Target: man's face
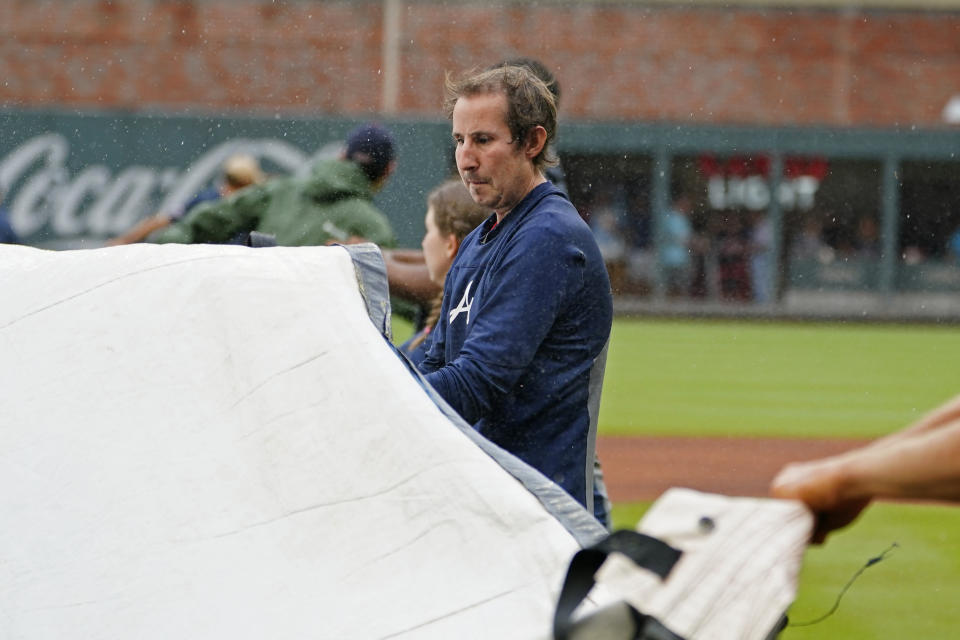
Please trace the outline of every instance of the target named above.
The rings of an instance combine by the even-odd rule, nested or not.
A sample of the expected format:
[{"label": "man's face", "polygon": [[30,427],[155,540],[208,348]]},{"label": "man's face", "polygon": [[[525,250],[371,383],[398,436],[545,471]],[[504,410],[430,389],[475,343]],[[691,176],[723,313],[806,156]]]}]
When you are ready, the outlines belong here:
[{"label": "man's face", "polygon": [[507,213],[536,186],[538,174],[530,157],[524,151],[524,145],[513,141],[506,120],[506,96],[498,92],[457,98],[453,111],[452,120],[452,130],[456,148],[455,156],[459,173],[475,202],[494,210],[500,218]]}]

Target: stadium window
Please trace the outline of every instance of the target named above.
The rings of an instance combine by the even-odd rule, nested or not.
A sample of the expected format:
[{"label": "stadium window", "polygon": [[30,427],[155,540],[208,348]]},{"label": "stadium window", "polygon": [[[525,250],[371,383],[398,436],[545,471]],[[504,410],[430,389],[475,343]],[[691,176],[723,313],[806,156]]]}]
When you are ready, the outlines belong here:
[{"label": "stadium window", "polygon": [[[792,264],[791,246],[794,240],[812,231],[821,249],[813,259],[832,262],[837,255],[846,251],[848,240],[845,229],[860,211],[854,209],[839,196],[849,187],[853,177],[877,172],[879,165],[864,167],[844,161],[832,161],[822,157],[789,155],[783,158],[782,175],[774,188],[771,178],[771,155],[766,153],[736,154],[701,153],[694,156],[677,156],[671,166],[671,192],[689,194],[693,200],[691,219],[695,232],[691,248],[694,264],[691,296],[737,302],[772,303],[786,284]],[[874,174],[867,182],[869,208],[875,209],[879,199],[879,178]],[[779,221],[772,220],[771,204],[778,204]],[[829,242],[837,243],[837,249],[831,249]]]},{"label": "stadium window", "polygon": [[913,160],[901,162],[899,187],[900,215],[898,223],[899,235],[897,244],[899,253],[898,288],[910,291],[960,291],[960,162]]},{"label": "stadium window", "polygon": [[651,179],[652,161],[651,156],[640,154],[610,154],[580,153],[562,155],[561,160],[570,199],[593,230],[606,263],[614,293],[618,295],[647,296],[653,290],[654,272],[653,245],[651,221]]},{"label": "stadium window", "polygon": [[[881,204],[882,194],[882,162],[878,159],[829,158],[818,162],[814,178],[819,182],[811,202],[792,208],[784,207],[784,227],[786,286],[797,289],[833,290],[872,290],[878,287],[883,244]],[[785,179],[787,172],[788,162],[785,167]]]}]

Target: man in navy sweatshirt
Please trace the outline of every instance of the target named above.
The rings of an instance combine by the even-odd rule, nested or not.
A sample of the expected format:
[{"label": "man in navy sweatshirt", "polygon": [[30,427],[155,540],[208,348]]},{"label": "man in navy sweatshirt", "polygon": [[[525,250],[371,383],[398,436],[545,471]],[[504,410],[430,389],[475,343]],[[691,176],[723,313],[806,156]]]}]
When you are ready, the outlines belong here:
[{"label": "man in navy sweatshirt", "polygon": [[600,382],[612,318],[612,296],[604,262],[591,232],[565,195],[545,178],[544,169],[556,161],[547,154],[556,132],[556,106],[548,88],[526,68],[509,66],[481,72],[457,81],[447,78],[445,108],[451,120],[457,168],[475,201],[493,210],[489,219],[466,237],[447,275],[440,320],[420,369],[440,395],[484,436],[550,477],[592,512],[594,447]]}]

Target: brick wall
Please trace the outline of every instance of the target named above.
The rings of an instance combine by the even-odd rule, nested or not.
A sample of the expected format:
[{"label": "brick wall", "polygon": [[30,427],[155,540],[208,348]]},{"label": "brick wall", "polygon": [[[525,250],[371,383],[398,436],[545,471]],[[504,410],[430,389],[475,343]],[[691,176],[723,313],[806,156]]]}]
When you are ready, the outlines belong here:
[{"label": "brick wall", "polygon": [[[650,7],[639,4],[517,3],[448,3],[410,0],[400,3],[397,111],[411,116],[438,117],[443,74],[517,54],[539,57],[555,69],[564,91],[563,118],[650,120],[707,123],[873,125],[938,125],[947,99],[960,92],[960,14],[947,12]],[[274,111],[328,115],[376,112],[382,108],[384,82],[384,4],[380,2],[207,0],[8,0],[0,4],[0,103],[9,106],[44,106]]]}]

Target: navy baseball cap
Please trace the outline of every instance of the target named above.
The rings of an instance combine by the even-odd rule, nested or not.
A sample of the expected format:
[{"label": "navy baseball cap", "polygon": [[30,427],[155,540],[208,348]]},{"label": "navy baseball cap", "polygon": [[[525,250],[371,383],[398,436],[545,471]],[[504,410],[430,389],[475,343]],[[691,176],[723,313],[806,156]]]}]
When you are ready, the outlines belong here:
[{"label": "navy baseball cap", "polygon": [[[394,159],[394,138],[388,130],[376,124],[370,123],[359,126],[351,131],[346,140],[346,154],[347,159],[359,160],[363,164],[372,164],[384,168]],[[359,153],[366,157],[358,157]]]}]

